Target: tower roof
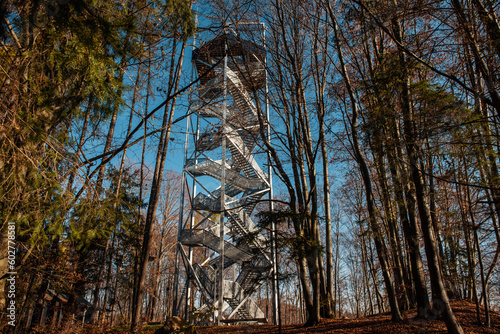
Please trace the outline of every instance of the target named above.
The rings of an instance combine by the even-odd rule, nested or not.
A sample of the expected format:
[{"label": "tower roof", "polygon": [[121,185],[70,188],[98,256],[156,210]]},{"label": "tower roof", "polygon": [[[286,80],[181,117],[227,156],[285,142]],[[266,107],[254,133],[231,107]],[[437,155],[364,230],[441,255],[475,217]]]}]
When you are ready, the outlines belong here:
[{"label": "tower roof", "polygon": [[226,33],[205,43],[201,46],[193,51],[193,60],[201,60],[206,62],[210,58],[218,58],[223,57],[226,43],[228,47],[228,54],[232,56],[247,56],[252,55],[256,56],[259,60],[263,61],[265,57],[265,51],[264,47],[252,42],[240,38],[231,33]]},{"label": "tower roof", "polygon": [[201,84],[204,84],[214,77],[215,73],[204,74],[214,65],[224,57],[226,45],[227,45],[227,53],[230,58],[238,58],[243,62],[252,63],[259,62],[263,63],[265,59],[265,54],[266,52],[264,47],[251,41],[245,40],[231,33],[226,33],[205,43],[193,51],[192,58],[195,64],[199,76],[205,74],[201,80]]}]

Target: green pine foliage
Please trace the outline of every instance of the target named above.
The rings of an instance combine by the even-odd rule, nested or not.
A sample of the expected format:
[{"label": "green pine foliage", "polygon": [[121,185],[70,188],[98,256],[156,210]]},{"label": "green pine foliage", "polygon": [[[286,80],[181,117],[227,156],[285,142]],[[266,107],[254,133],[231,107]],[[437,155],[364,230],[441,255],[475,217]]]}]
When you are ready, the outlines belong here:
[{"label": "green pine foliage", "polygon": [[[76,203],[63,190],[70,169],[77,163],[69,149],[69,129],[88,112],[95,114],[94,119],[104,120],[111,115],[113,110],[122,106],[125,89],[123,75],[119,75],[121,62],[125,59],[129,62],[143,60],[146,43],[159,41],[152,32],[167,33],[180,30],[184,37],[194,32],[194,20],[187,1],[156,1],[152,3],[137,1],[118,3],[106,1],[75,0],[69,1],[28,2],[25,6],[8,0],[1,15],[9,20],[13,30],[2,32],[5,47],[0,50],[0,64],[9,71],[0,73],[2,96],[0,101],[3,112],[3,121],[0,130],[0,178],[2,185],[0,192],[0,215],[2,222],[11,221],[21,222],[19,235],[29,235],[26,240],[35,243],[49,240],[40,234],[42,230],[62,234],[62,228],[44,228],[45,224],[51,225],[56,216],[72,212],[77,215],[92,205],[92,200],[82,200]],[[107,215],[112,203],[100,203],[89,211],[95,217]],[[153,27],[142,17],[145,5],[150,18],[162,19],[162,25]],[[88,236],[94,236],[94,232],[88,231]]]}]

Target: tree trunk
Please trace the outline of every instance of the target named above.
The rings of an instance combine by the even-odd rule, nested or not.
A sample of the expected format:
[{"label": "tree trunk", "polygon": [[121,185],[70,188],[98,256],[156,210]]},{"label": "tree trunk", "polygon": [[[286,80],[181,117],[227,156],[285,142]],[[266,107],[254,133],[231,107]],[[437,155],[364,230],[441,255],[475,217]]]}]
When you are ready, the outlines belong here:
[{"label": "tree trunk", "polygon": [[[477,292],[476,279],[475,274],[476,266],[475,257],[473,249],[470,238],[470,225],[467,218],[467,214],[464,205],[460,205],[462,221],[463,225],[463,232],[465,241],[468,264],[470,285],[468,288],[472,295],[472,300],[476,306],[476,314],[477,322],[480,326],[481,322],[479,303]],[[457,192],[460,203],[465,203],[465,199],[461,197],[462,191],[457,184]]]},{"label": "tree trunk", "polygon": [[[305,259],[302,255],[297,261],[298,265],[298,270],[299,278],[302,288],[302,293],[304,305],[309,318],[312,313],[313,315],[313,304],[312,297],[310,291],[310,286],[307,277],[307,264]],[[307,324],[307,319],[306,322]]]},{"label": "tree trunk", "polygon": [[[326,280],[325,295],[322,302],[327,304],[326,312],[323,316],[329,318],[333,317],[333,309],[332,304],[334,303],[333,280],[333,264],[332,241],[331,211],[330,202],[330,184],[328,167],[329,162],[326,145],[325,126],[325,115],[326,109],[325,102],[326,80],[326,72],[322,67],[322,61],[318,58],[321,52],[323,60],[327,58],[328,49],[327,46],[320,49],[319,40],[321,38],[317,19],[314,22],[314,48],[318,51],[313,53],[313,66],[317,107],[317,115],[319,126],[319,143],[321,147],[322,168],[323,178],[323,200],[325,220],[326,264]],[[327,34],[324,38],[330,38]]]},{"label": "tree trunk", "polygon": [[[149,260],[149,254],[152,243],[152,226],[156,219],[156,212],[158,204],[159,194],[161,189],[164,167],[173,119],[176,103],[176,96],[170,102],[166,104],[165,109],[161,134],[157,154],[157,159],[152,183],[150,196],[144,229],[144,234],[140,257],[137,290],[134,292],[131,331],[137,333],[142,309],[142,300],[145,290],[145,283]],[[169,96],[173,92],[177,91],[179,84],[185,47],[185,41],[182,44],[177,65],[176,62],[176,50],[175,46],[178,40],[173,40],[173,47],[170,70],[168,92]]]},{"label": "tree trunk", "polygon": [[396,228],[396,223],[391,204],[390,195],[388,188],[386,176],[386,172],[383,159],[383,149],[377,145],[374,146],[370,141],[373,153],[375,157],[375,161],[379,178],[379,185],[382,195],[382,205],[384,209],[388,231],[388,235],[393,261],[393,269],[398,300],[398,306],[404,310],[408,308],[409,300],[408,301],[407,291],[404,290],[405,283],[403,279],[403,263],[401,247],[398,241],[398,234]]},{"label": "tree trunk", "polygon": [[467,192],[467,196],[469,204],[469,212],[471,219],[473,234],[477,252],[479,265],[480,269],[480,273],[482,288],[482,296],[484,301],[485,319],[485,323],[486,327],[491,327],[491,319],[489,311],[489,301],[487,292],[488,288],[485,278],[483,261],[482,254],[479,241],[478,233],[477,231],[479,227],[475,222],[474,216],[471,210],[471,205],[470,190],[468,186],[466,190]]},{"label": "tree trunk", "polygon": [[[426,286],[422,260],[420,251],[419,232],[414,210],[414,204],[415,202],[413,190],[408,189],[406,193],[408,200],[405,201],[405,197],[402,184],[401,174],[395,164],[397,159],[390,153],[389,165],[394,186],[395,199],[398,206],[400,219],[403,229],[404,236],[407,244],[411,267],[411,271],[415,290],[415,299],[417,303],[418,316],[422,317],[426,317],[430,309],[430,305]],[[410,210],[412,213],[408,214]]]}]

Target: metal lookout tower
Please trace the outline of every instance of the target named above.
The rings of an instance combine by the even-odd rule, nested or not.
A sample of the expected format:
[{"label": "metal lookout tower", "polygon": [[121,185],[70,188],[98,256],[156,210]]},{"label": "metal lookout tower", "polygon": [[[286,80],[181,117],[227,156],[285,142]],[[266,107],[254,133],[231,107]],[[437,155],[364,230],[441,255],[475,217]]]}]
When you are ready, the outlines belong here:
[{"label": "metal lookout tower", "polygon": [[[265,163],[266,153],[262,149],[260,132],[263,126],[268,127],[268,109],[265,94],[267,90],[266,51],[262,44],[246,40],[232,29],[226,28],[223,34],[205,43],[193,50],[192,59],[199,81],[195,96],[190,102],[187,124],[182,189],[182,201],[177,244],[176,289],[173,314],[187,317],[189,311],[196,310],[197,315],[206,314],[219,324],[223,322],[266,321],[265,316],[252,296],[268,278],[276,285],[274,253],[268,233],[260,232],[250,217],[258,202],[265,196],[272,196],[271,170],[263,171],[262,159]],[[244,25],[246,31],[257,30],[262,42],[264,35],[263,24]],[[273,305],[276,305],[276,293],[273,293]],[[269,127],[265,131],[269,136]]]}]

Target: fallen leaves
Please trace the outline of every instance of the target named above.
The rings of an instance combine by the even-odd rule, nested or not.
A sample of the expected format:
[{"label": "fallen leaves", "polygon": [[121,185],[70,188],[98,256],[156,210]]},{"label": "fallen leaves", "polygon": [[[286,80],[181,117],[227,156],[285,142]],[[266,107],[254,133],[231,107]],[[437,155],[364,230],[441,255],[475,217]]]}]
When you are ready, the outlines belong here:
[{"label": "fallen leaves", "polygon": [[[429,321],[427,320],[413,320],[416,313],[415,309],[404,312],[404,321],[400,323],[393,323],[389,313],[380,314],[354,319],[342,319],[322,320],[321,323],[315,326],[306,328],[299,325],[287,325],[282,327],[282,333],[292,334],[340,333],[370,333],[393,334],[416,333],[447,333],[446,326],[442,320]],[[454,301],[451,305],[455,315],[466,333],[500,333],[500,313],[496,312],[490,312],[492,326],[487,328],[478,324],[475,311],[475,305],[466,301]],[[263,334],[280,334],[278,326],[270,325],[242,325],[240,326],[228,326],[207,328],[198,331],[201,334],[212,334],[227,333],[242,334],[246,333]],[[484,313],[482,312],[481,317],[484,321]]]}]

